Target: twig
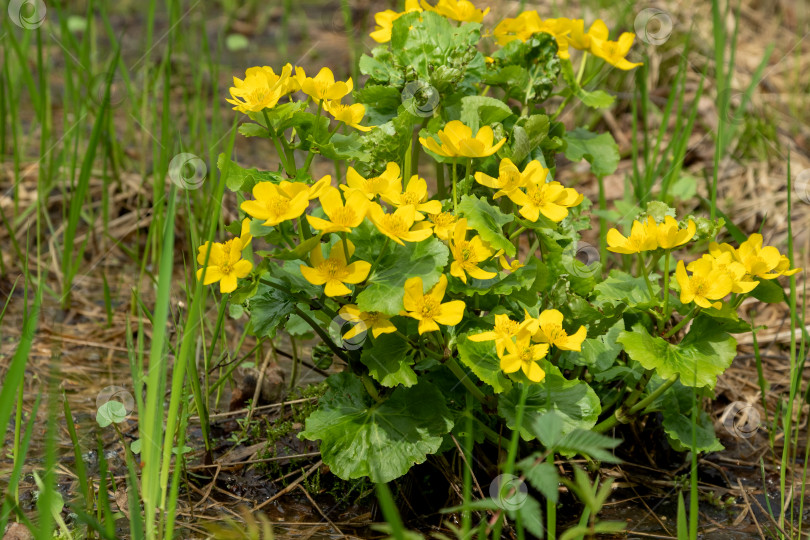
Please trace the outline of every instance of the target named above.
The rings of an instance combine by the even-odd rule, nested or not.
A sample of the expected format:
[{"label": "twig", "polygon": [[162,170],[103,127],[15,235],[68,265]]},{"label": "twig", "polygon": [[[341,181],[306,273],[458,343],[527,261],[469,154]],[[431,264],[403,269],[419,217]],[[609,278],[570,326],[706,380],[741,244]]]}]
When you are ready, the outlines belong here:
[{"label": "twig", "polygon": [[255,512],[266,506],[277,499],[293,490],[297,486],[304,480],[317,470],[324,462],[321,459],[298,478],[286,487],[262,503],[256,506],[251,511]]},{"label": "twig", "polygon": [[303,492],[306,497],[319,513],[331,526],[338,534],[345,538],[346,536],[334,522],[324,513],[320,507],[303,486],[299,484],[297,487]]}]

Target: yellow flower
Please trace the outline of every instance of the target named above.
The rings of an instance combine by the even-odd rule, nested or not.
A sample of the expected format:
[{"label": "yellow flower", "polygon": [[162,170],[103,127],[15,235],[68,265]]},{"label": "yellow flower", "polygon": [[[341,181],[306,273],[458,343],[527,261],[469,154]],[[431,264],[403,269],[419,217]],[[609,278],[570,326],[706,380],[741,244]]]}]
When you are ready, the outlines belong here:
[{"label": "yellow flower", "polygon": [[393,25],[394,21],[406,13],[417,11],[418,12],[423,11],[419,6],[418,0],[406,0],[405,7],[405,11],[400,13],[392,10],[386,10],[382,12],[376,13],[374,17],[376,25],[375,31],[370,33],[370,37],[379,43],[388,43],[391,39]]},{"label": "yellow flower", "polygon": [[500,366],[504,373],[514,373],[521,369],[530,381],[537,383],[541,382],[545,377],[545,371],[539,366],[537,362],[546,356],[550,347],[547,343],[532,344],[531,339],[531,334],[524,331],[517,335],[515,341],[509,340],[505,342],[507,354],[499,354],[500,360]]},{"label": "yellow flower", "polygon": [[364,132],[370,131],[373,127],[359,125],[365,114],[365,109],[364,105],[359,103],[350,105],[340,103],[339,99],[331,101],[324,101],[324,109],[338,121]]},{"label": "yellow flower", "polygon": [[542,343],[547,343],[556,347],[557,349],[569,351],[581,351],[581,344],[585,340],[587,332],[585,327],[581,326],[575,333],[569,336],[562,326],[563,321],[563,317],[562,313],[555,309],[549,309],[540,313],[537,319],[539,328],[533,335],[533,339]]},{"label": "yellow flower", "polygon": [[514,321],[505,314],[496,314],[494,318],[495,322],[493,330],[467,336],[467,339],[474,342],[495,341],[496,352],[500,356],[506,348],[506,343],[511,341],[521,331],[526,330],[532,335],[537,329],[537,321],[527,314],[523,322]]},{"label": "yellow flower", "polygon": [[413,175],[408,183],[406,190],[400,194],[401,184],[399,178],[391,184],[391,189],[386,193],[382,193],[382,199],[386,202],[398,208],[407,207],[413,207],[415,211],[415,220],[420,221],[426,217],[420,212],[425,212],[431,214],[437,214],[441,212],[441,202],[434,200],[428,201],[427,183],[425,179],[418,177],[418,175]]},{"label": "yellow flower", "polygon": [[331,184],[331,175],[327,175],[311,185],[301,182],[290,182],[285,180],[280,182],[278,186],[281,193],[291,199],[303,191],[306,195],[308,200],[312,200],[320,196]]},{"label": "yellow flower", "polygon": [[220,281],[220,292],[229,293],[235,290],[237,286],[237,278],[244,278],[249,274],[253,266],[250,261],[242,259],[242,251],[250,244],[252,237],[249,231],[250,219],[245,218],[242,223],[241,236],[227,241],[223,244],[207,242],[198,248],[197,262],[201,265],[206,264],[206,256],[208,256],[207,267],[198,269],[196,275],[198,280],[202,278],[204,273],[204,286]]},{"label": "yellow flower", "polygon": [[409,278],[405,283],[404,287],[405,293],[403,299],[404,310],[401,314],[411,317],[419,321],[418,330],[420,335],[426,332],[441,330],[438,325],[455,326],[462,320],[465,307],[464,301],[458,300],[442,303],[447,285],[447,277],[443,274],[437,283],[425,294],[422,278],[418,277]]},{"label": "yellow flower", "polygon": [[490,279],[498,275],[494,272],[486,271],[478,267],[479,264],[492,256],[492,250],[483,244],[480,236],[476,235],[470,241],[466,240],[467,218],[461,218],[456,224],[453,237],[450,243],[450,247],[453,258],[451,265],[450,274],[461,279],[466,285],[468,273],[473,279]]},{"label": "yellow flower", "polygon": [[[249,215],[256,218],[265,220],[263,226],[275,226],[282,222],[298,218],[307,209],[309,202],[309,190],[300,190],[293,196],[289,196],[283,192],[277,184],[270,182],[260,182],[255,185],[252,192],[256,200],[249,200],[242,202],[240,208]],[[309,188],[304,183],[300,185]]]},{"label": "yellow flower", "polygon": [[501,47],[515,39],[519,39],[524,42],[536,33],[540,32],[543,25],[541,19],[536,11],[526,11],[513,18],[507,18],[502,20],[495,28],[492,33]]},{"label": "yellow flower", "polygon": [[482,172],[476,172],[474,176],[476,181],[480,184],[490,188],[498,190],[492,197],[497,198],[504,196],[510,197],[523,188],[528,187],[534,183],[539,183],[544,182],[548,173],[548,169],[542,167],[539,161],[535,160],[529,162],[522,173],[509,158],[504,158],[499,165],[499,174],[498,178],[494,178]]},{"label": "yellow flower", "polygon": [[633,33],[622,33],[617,41],[612,41],[608,40],[608,30],[605,24],[600,20],[596,20],[589,31],[589,52],[621,70],[630,70],[643,64],[640,63],[630,63],[625,57],[632,46],[635,36]]},{"label": "yellow flower", "polygon": [[493,145],[494,136],[491,126],[482,126],[473,138],[471,128],[456,119],[447,123],[444,128],[437,133],[441,144],[437,143],[433,138],[419,138],[420,143],[427,149],[436,154],[446,157],[486,157],[496,153],[505,142],[505,138]]},{"label": "yellow flower", "polygon": [[325,285],[324,293],[329,297],[346,295],[352,292],[345,284],[356,284],[365,280],[369,273],[372,264],[361,260],[347,265],[346,252],[350,258],[354,251],[354,245],[348,240],[344,250],[344,244],[341,240],[333,245],[328,258],[324,260],[321,245],[316,246],[310,253],[310,262],[312,266],[300,265],[300,270],[304,278],[313,285]]},{"label": "yellow flower", "polygon": [[502,253],[499,257],[499,261],[503,270],[513,272],[525,266],[516,258],[510,262]]},{"label": "yellow flower", "polygon": [[234,105],[233,110],[237,110],[243,113],[258,112],[266,108],[274,108],[280,98],[289,93],[289,84],[292,68],[288,63],[282,69],[282,73],[278,76],[269,66],[248,68],[244,80],[233,77],[234,87],[229,88],[232,99],[225,100]]},{"label": "yellow flower", "polygon": [[648,215],[646,225],[636,220],[632,223],[631,233],[628,237],[624,237],[617,229],[611,228],[608,232],[606,238],[608,245],[608,250],[613,252],[625,254],[633,254],[645,251],[651,251],[658,248],[658,229],[654,219]]},{"label": "yellow flower", "polygon": [[686,229],[680,229],[677,221],[670,216],[665,216],[663,223],[657,225],[657,239],[658,247],[669,250],[687,243],[693,238],[696,230],[696,225],[691,219],[688,221]]},{"label": "yellow flower", "polygon": [[420,1],[425,11],[432,11],[450,19],[462,22],[482,22],[483,18],[490,10],[489,7],[482,11],[478,9],[468,0],[439,0],[435,7],[431,6],[424,0]]},{"label": "yellow flower", "polygon": [[533,222],[537,221],[541,213],[551,221],[560,222],[568,216],[568,208],[579,205],[585,197],[572,188],[565,188],[557,181],[545,183],[545,175],[541,173],[534,175],[534,181],[529,183],[525,193],[520,190],[510,191],[509,198],[521,207],[519,213],[527,219]]},{"label": "yellow flower", "polygon": [[676,268],[676,278],[681,290],[680,299],[683,304],[693,302],[699,306],[705,308],[713,307],[719,310],[722,306],[721,302],[716,301],[725,297],[732,291],[733,281],[727,272],[714,268],[711,260],[700,259],[690,264],[692,271],[692,277],[688,276],[683,260],[679,261]]},{"label": "yellow flower", "polygon": [[380,205],[375,203],[370,206],[368,213],[370,220],[380,232],[401,245],[404,245],[403,240],[409,242],[419,242],[431,236],[432,231],[429,223],[423,222],[414,224],[416,211],[413,206],[404,206],[397,209],[392,213],[385,213]]},{"label": "yellow flower", "polygon": [[400,167],[394,162],[389,162],[386,167],[385,171],[377,177],[371,177],[367,179],[360,175],[353,167],[349,166],[347,172],[347,185],[341,185],[340,188],[345,192],[352,190],[359,190],[370,200],[377,196],[390,193],[395,190],[398,191],[395,183],[400,177]]},{"label": "yellow flower", "polygon": [[429,216],[430,220],[433,224],[433,230],[437,238],[445,241],[449,241],[455,228],[455,225],[458,219],[452,212],[440,212],[442,213],[432,214]]},{"label": "yellow flower", "polygon": [[341,198],[340,191],[336,188],[330,186],[320,195],[319,200],[323,209],[329,220],[307,215],[306,219],[313,228],[323,233],[340,232],[350,232],[352,228],[359,226],[365,218],[369,204],[368,199],[360,191],[352,191],[347,195],[345,205]]},{"label": "yellow flower", "polygon": [[763,238],[761,234],[753,234],[735,250],[727,244],[723,244],[724,248],[718,246],[714,243],[710,244],[710,254],[719,249],[731,250],[738,261],[743,264],[748,274],[764,279],[775,279],[780,275],[791,276],[802,269],[789,269],[789,262],[785,256],[780,254],[777,248],[772,246],[763,246]]},{"label": "yellow flower", "polygon": [[[732,287],[731,292],[736,293],[748,293],[757,286],[759,282],[751,280],[746,273],[745,268],[742,264],[734,260],[731,252],[724,251],[716,257],[710,254],[704,254],[701,260],[706,260],[710,262],[714,270],[719,270],[725,273],[732,281]],[[694,272],[698,268],[694,261],[686,266],[687,270]]]},{"label": "yellow flower", "polygon": [[382,334],[393,333],[397,331],[396,326],[392,323],[387,315],[379,312],[366,312],[359,310],[358,306],[353,304],[347,304],[340,309],[339,314],[345,321],[357,324],[346,333],[342,338],[348,340],[370,330],[375,339]]},{"label": "yellow flower", "polygon": [[302,91],[311,97],[316,102],[323,100],[340,100],[351,92],[353,88],[352,78],[349,78],[346,82],[340,81],[335,81],[334,75],[330,69],[326,67],[322,68],[314,78],[310,77],[306,77],[305,71],[301,68],[297,67],[295,76],[299,83]]}]

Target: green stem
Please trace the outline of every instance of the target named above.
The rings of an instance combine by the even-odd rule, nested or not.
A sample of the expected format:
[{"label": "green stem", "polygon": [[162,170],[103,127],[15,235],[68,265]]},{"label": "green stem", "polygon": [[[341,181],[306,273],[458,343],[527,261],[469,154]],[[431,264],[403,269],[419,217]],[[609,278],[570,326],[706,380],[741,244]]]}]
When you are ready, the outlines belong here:
[{"label": "green stem", "polygon": [[648,272],[643,260],[641,252],[637,253],[638,266],[638,270],[643,276],[648,289],[651,300],[655,299],[656,297],[653,291],[652,285],[649,279]]},{"label": "green stem", "polygon": [[435,164],[436,169],[437,187],[437,194],[439,199],[443,201],[447,196],[444,175],[444,164],[437,162]]},{"label": "green stem", "polygon": [[368,274],[369,278],[373,275],[374,270],[376,269],[384,255],[387,249],[388,245],[390,241],[390,238],[386,236],[384,243],[377,258],[376,258],[371,267]]},{"label": "green stem", "polygon": [[348,363],[348,358],[344,351],[335,344],[329,336],[309,315],[304,312],[296,305],[293,305],[294,309],[297,315],[303,319],[332,351],[335,354]]},{"label": "green stem", "polygon": [[681,321],[663,336],[664,338],[668,338],[675,334],[678,331],[697,315],[700,311],[700,306],[695,306]]},{"label": "green stem", "polygon": [[582,56],[577,76],[576,81],[577,86],[579,86],[585,71],[586,62],[588,57],[588,52],[584,52]]},{"label": "green stem", "polygon": [[380,398],[379,393],[374,385],[373,381],[366,375],[362,375],[361,380],[364,386],[369,394],[377,403],[381,403],[383,400]]},{"label": "green stem", "polygon": [[470,393],[474,397],[483,404],[487,405],[487,396],[472,382],[453,356],[449,356],[445,358],[444,363],[450,370],[454,374]]},{"label": "green stem", "polygon": [[[525,405],[528,395],[529,384],[523,383],[522,385],[520,398],[515,419],[515,428],[512,434],[508,450],[506,462],[502,473],[507,477],[512,474],[516,458],[525,409]],[[501,532],[504,518],[502,513],[494,527],[492,538],[501,538]],[[499,494],[499,496],[507,496],[510,494]]]},{"label": "green stem", "polygon": [[646,396],[645,398],[626,410],[622,408],[617,409],[614,414],[595,426],[592,430],[598,433],[602,433],[614,427],[620,423],[627,423],[634,416],[644,409],[674,384],[678,379],[678,375],[675,374],[658,387],[656,390]]},{"label": "green stem", "polygon": [[457,210],[457,158],[453,157],[452,174],[452,186],[453,206],[454,214]]},{"label": "green stem", "polygon": [[669,296],[670,274],[669,270],[670,268],[670,252],[668,249],[665,253],[664,270],[664,300],[662,316],[659,322],[660,322],[659,331],[662,331],[666,320],[668,320],[670,316],[668,309],[669,309]]},{"label": "green stem", "polygon": [[340,232],[340,235],[342,239],[343,243],[343,251],[347,266],[349,264],[350,254],[349,256],[348,241],[346,232]]},{"label": "green stem", "polygon": [[513,240],[523,232],[526,230],[526,227],[522,226],[521,225],[518,229],[509,236],[509,240],[511,241]]}]

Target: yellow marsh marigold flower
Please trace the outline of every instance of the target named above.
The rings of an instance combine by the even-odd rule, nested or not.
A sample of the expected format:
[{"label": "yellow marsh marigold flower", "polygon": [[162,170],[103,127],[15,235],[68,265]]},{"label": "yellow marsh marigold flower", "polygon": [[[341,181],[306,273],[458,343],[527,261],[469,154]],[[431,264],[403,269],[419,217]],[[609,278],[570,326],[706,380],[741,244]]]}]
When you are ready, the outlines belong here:
[{"label": "yellow marsh marigold flower", "polygon": [[234,105],[233,109],[243,113],[258,112],[264,109],[275,107],[281,97],[289,93],[292,67],[288,64],[283,67],[281,75],[275,74],[272,68],[267,66],[247,68],[244,80],[233,77],[234,87],[229,88],[232,99],[225,100]]},{"label": "yellow marsh marigold flower", "polygon": [[328,220],[309,215],[305,217],[313,228],[323,233],[340,232],[349,232],[363,222],[369,206],[369,201],[364,194],[356,190],[348,193],[344,204],[338,189],[330,186],[319,196],[319,200]]},{"label": "yellow marsh marigold flower", "polygon": [[343,339],[351,339],[365,332],[371,331],[372,335],[376,338],[382,334],[393,333],[397,331],[396,326],[392,323],[387,315],[379,312],[366,312],[359,310],[358,306],[353,304],[347,304],[340,308],[339,314],[343,319],[350,323],[357,323],[347,333],[343,335]]},{"label": "yellow marsh marigold flower", "polygon": [[537,331],[537,320],[532,318],[527,313],[523,322],[514,321],[505,314],[499,314],[495,315],[495,323],[492,330],[466,336],[468,340],[475,342],[495,341],[496,352],[500,356],[506,348],[506,343],[511,341],[521,331],[526,330],[530,335]]},{"label": "yellow marsh marigold flower", "polygon": [[520,262],[518,258],[516,258],[510,262],[505,255],[501,254],[499,256],[499,262],[502,268],[506,271],[513,272],[525,266],[524,264]]},{"label": "yellow marsh marigold flower", "polygon": [[476,181],[480,184],[490,188],[498,190],[492,197],[496,199],[505,196],[511,197],[521,190],[519,189],[528,187],[534,183],[539,183],[544,182],[548,173],[548,169],[542,167],[539,161],[535,160],[529,162],[522,173],[514,163],[508,158],[504,158],[499,165],[499,174],[498,178],[494,178],[482,172],[476,172],[474,176]]},{"label": "yellow marsh marigold flower", "polygon": [[693,220],[688,221],[686,229],[680,229],[677,221],[672,216],[665,216],[664,222],[656,225],[658,247],[666,250],[681,246],[690,241],[694,236],[696,230],[696,226]]},{"label": "yellow marsh marigold flower", "polygon": [[425,294],[422,278],[418,277],[409,278],[405,283],[404,287],[405,293],[403,299],[404,310],[400,314],[419,320],[418,331],[420,335],[426,332],[441,330],[438,325],[455,326],[462,320],[465,307],[464,301],[458,300],[442,303],[447,285],[447,277],[443,274],[437,283]]},{"label": "yellow marsh marigold flower", "polygon": [[[724,251],[716,257],[710,254],[703,254],[702,259],[710,262],[713,269],[722,271],[727,274],[732,281],[732,287],[731,292],[736,293],[748,293],[757,286],[759,282],[751,280],[747,274],[743,265],[733,259],[733,255],[729,252]],[[697,268],[694,261],[686,266],[687,270],[695,272]]]},{"label": "yellow marsh marigold flower", "polygon": [[310,262],[312,266],[300,265],[300,270],[304,278],[313,285],[325,285],[324,293],[329,297],[346,295],[352,292],[345,284],[356,284],[364,281],[370,272],[371,264],[365,261],[356,261],[347,265],[346,252],[350,258],[354,251],[354,245],[347,240],[346,247],[341,239],[333,245],[328,258],[324,260],[321,245],[316,246],[310,253]]},{"label": "yellow marsh marigold flower", "polygon": [[712,260],[700,259],[690,264],[692,271],[691,277],[688,275],[683,261],[678,261],[676,269],[676,278],[681,290],[680,299],[683,304],[693,302],[703,308],[714,307],[719,310],[723,305],[719,301],[730,293],[733,287],[733,281],[727,272],[713,267]]},{"label": "yellow marsh marigold flower", "polygon": [[482,126],[473,138],[472,129],[456,119],[447,123],[437,134],[441,144],[431,137],[427,139],[420,137],[419,141],[425,148],[438,155],[446,157],[465,157],[472,158],[489,156],[498,151],[505,142],[505,138],[493,145],[494,134],[490,126]]},{"label": "yellow marsh marigold flower", "polygon": [[633,254],[645,251],[651,251],[658,248],[658,229],[654,219],[649,215],[645,224],[635,220],[632,225],[631,234],[627,237],[623,236],[617,229],[611,227],[606,236],[609,251],[625,254]]},{"label": "yellow marsh marigold flower", "polygon": [[415,218],[418,222],[426,218],[421,212],[425,212],[429,214],[437,214],[441,212],[441,202],[434,200],[428,201],[427,181],[417,175],[413,175],[407,185],[406,190],[400,193],[401,187],[401,183],[399,179],[392,183],[389,192],[382,194],[382,199],[386,202],[398,208],[405,207],[413,207],[415,211]]},{"label": "yellow marsh marigold flower", "polygon": [[501,370],[505,373],[514,373],[521,369],[530,381],[537,383],[541,382],[545,377],[545,371],[536,363],[547,355],[549,348],[547,343],[532,344],[531,339],[531,333],[523,331],[516,336],[515,341],[511,340],[505,341],[506,349],[506,354],[499,354]]},{"label": "yellow marsh marigold flower", "polygon": [[518,39],[524,42],[536,33],[540,32],[543,25],[542,21],[539,15],[535,10],[530,11],[524,11],[515,18],[505,18],[495,27],[492,33],[501,47],[512,41]]},{"label": "yellow marsh marigold flower", "polygon": [[455,229],[455,225],[459,218],[451,212],[440,212],[442,213],[432,214],[428,217],[433,224],[433,230],[437,238],[444,241],[449,241]]},{"label": "yellow marsh marigold flower", "polygon": [[617,41],[612,41],[608,40],[608,30],[605,24],[601,20],[597,20],[589,31],[590,40],[589,47],[589,52],[621,70],[630,70],[643,64],[640,63],[630,63],[625,57],[632,46],[636,34],[626,32],[621,34]]},{"label": "yellow marsh marigold flower", "polygon": [[394,21],[406,13],[413,12],[421,12],[422,10],[419,6],[418,0],[406,0],[404,12],[398,12],[391,10],[387,10],[376,13],[374,17],[376,25],[375,31],[370,33],[370,37],[379,43],[386,43],[391,40]]},{"label": "yellow marsh marigold flower", "polygon": [[270,182],[261,182],[255,185],[252,192],[256,200],[248,200],[243,202],[240,207],[244,212],[253,217],[265,220],[264,226],[274,226],[284,221],[298,218],[307,208],[310,200],[319,196],[323,189],[329,186],[332,177],[327,175],[311,186],[302,182],[295,182],[283,181],[278,184]]},{"label": "yellow marsh marigold flower", "polygon": [[534,181],[530,182],[525,192],[518,190],[511,191],[509,198],[521,207],[519,213],[528,220],[536,223],[541,213],[551,221],[560,222],[568,216],[568,209],[578,205],[584,200],[584,196],[572,188],[565,188],[557,181],[545,183],[545,174],[534,174]]},{"label": "yellow marsh marigold flower", "polygon": [[581,344],[585,340],[587,332],[585,327],[581,326],[574,334],[570,335],[565,331],[562,325],[563,321],[563,317],[562,313],[555,309],[549,309],[540,313],[537,319],[538,323],[538,329],[533,336],[533,340],[543,343],[547,343],[556,347],[557,349],[569,351],[581,351]]},{"label": "yellow marsh marigold flower", "polygon": [[799,272],[800,268],[789,269],[789,260],[785,256],[780,254],[777,248],[772,246],[763,246],[763,238],[761,234],[754,233],[736,249],[727,244],[710,243],[709,250],[712,255],[716,257],[722,252],[730,252],[735,260],[741,263],[745,268],[747,274],[764,279],[774,279],[781,275],[789,276]]},{"label": "yellow marsh marigold flower", "polygon": [[297,67],[295,76],[303,92],[312,98],[316,103],[322,100],[340,100],[351,92],[353,88],[353,83],[350,77],[346,82],[340,81],[335,81],[333,72],[328,67],[323,67],[315,77],[307,77],[304,70],[301,68]]},{"label": "yellow marsh marigold flower", "polygon": [[484,245],[480,237],[476,235],[470,241],[466,240],[467,224],[467,219],[463,218],[457,221],[452,239],[450,243],[450,248],[453,258],[451,265],[450,274],[461,279],[466,285],[468,273],[473,279],[490,279],[497,276],[497,272],[492,272],[481,269],[478,265],[491,257],[493,252],[490,248]]},{"label": "yellow marsh marigold flower", "polygon": [[[252,237],[250,233],[250,219],[245,218],[242,223],[241,236],[228,240],[224,244],[207,242],[198,248],[197,262],[201,265],[206,264],[206,255],[208,258],[207,267],[198,269],[196,275],[198,280],[203,278],[205,272],[204,285],[208,285],[219,281],[221,293],[229,293],[235,290],[237,286],[237,278],[244,278],[249,274],[253,266],[250,261],[242,259],[242,251],[250,244]],[[210,245],[210,255],[208,252]]]},{"label": "yellow marsh marigold flower", "polygon": [[432,11],[449,19],[464,22],[482,22],[483,18],[490,10],[488,7],[484,10],[477,9],[473,3],[468,0],[439,0],[435,7],[430,5],[426,0],[421,0],[422,7],[427,11]]},{"label": "yellow marsh marigold flower", "polygon": [[347,172],[347,185],[341,185],[340,187],[344,192],[348,192],[352,190],[359,190],[370,200],[377,196],[397,191],[396,183],[400,178],[400,167],[394,162],[389,162],[384,172],[378,176],[367,179],[360,175],[353,167],[349,166]]},{"label": "yellow marsh marigold flower", "polygon": [[379,204],[373,203],[370,207],[368,213],[370,220],[380,232],[399,244],[404,245],[403,240],[407,242],[419,242],[431,236],[432,232],[430,224],[425,222],[415,223],[415,218],[416,210],[411,206],[404,206],[397,209],[392,213],[385,213]]},{"label": "yellow marsh marigold flower", "polygon": [[332,101],[325,101],[323,105],[324,109],[338,121],[364,132],[370,131],[373,127],[359,125],[365,115],[365,108],[363,104],[356,103],[351,105],[343,104],[337,99]]}]

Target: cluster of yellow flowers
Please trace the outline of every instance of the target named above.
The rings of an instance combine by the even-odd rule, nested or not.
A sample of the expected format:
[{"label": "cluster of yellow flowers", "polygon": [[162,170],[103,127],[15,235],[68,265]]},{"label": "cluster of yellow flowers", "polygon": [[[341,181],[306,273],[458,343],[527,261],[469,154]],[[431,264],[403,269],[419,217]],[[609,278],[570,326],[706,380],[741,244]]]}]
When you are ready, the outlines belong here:
[{"label": "cluster of yellow flowers", "polygon": [[[680,298],[682,303],[694,302],[698,306],[705,308],[713,307],[718,309],[722,307],[720,300],[732,293],[749,293],[760,283],[753,278],[771,280],[783,275],[788,277],[802,270],[798,268],[791,269],[789,259],[772,246],[763,246],[763,236],[755,232],[737,248],[727,244],[710,243],[709,252],[697,260],[685,265],[683,261],[679,261],[676,270],[676,277],[681,289]],[[691,276],[687,274],[687,270],[691,271]]]},{"label": "cluster of yellow flowers", "polygon": [[[586,32],[583,19],[556,18],[542,19],[535,10],[521,12],[517,17],[504,19],[493,29],[492,35],[502,47],[511,41],[518,39],[525,42],[534,35],[541,32],[549,34],[557,41],[559,58],[570,59],[570,48],[587,52],[622,70],[630,70],[642,64],[629,62],[626,58],[636,36],[629,32],[622,33],[616,41],[609,40],[609,31],[603,20],[597,19]],[[376,29],[369,35],[380,44],[390,42],[394,23],[399,17],[412,12],[433,11],[449,19],[461,22],[482,22],[484,16],[489,12],[489,8],[482,10],[478,9],[468,0],[439,0],[435,7],[423,0],[406,0],[404,12],[386,10],[375,15]]]},{"label": "cluster of yellow flowers", "polygon": [[506,373],[514,373],[521,369],[528,379],[534,382],[541,382],[546,374],[537,362],[547,355],[551,346],[564,351],[580,351],[587,332],[585,327],[581,326],[574,334],[569,335],[563,327],[564,316],[556,309],[543,310],[536,319],[526,313],[523,322],[514,321],[504,314],[495,315],[495,324],[493,330],[467,336],[469,340],[476,342],[495,341],[496,352],[500,360],[500,367]]},{"label": "cluster of yellow flowers", "polygon": [[515,39],[519,39],[524,42],[536,33],[543,32],[552,35],[558,43],[558,55],[565,60],[570,57],[569,48],[589,52],[621,70],[630,70],[642,64],[632,63],[625,58],[631,47],[635,37],[633,33],[623,32],[616,41],[608,40],[609,32],[605,23],[599,19],[595,21],[587,32],[584,31],[584,21],[580,19],[559,18],[542,20],[536,11],[526,11],[514,18],[503,19],[493,30],[493,35],[501,46]]},{"label": "cluster of yellow flowers", "polygon": [[449,19],[461,22],[482,22],[484,16],[489,12],[489,8],[482,10],[477,9],[469,0],[439,0],[435,6],[431,6],[426,0],[421,0],[421,6],[419,0],[406,0],[404,12],[397,12],[393,10],[387,10],[375,14],[376,29],[369,36],[379,43],[386,43],[390,41],[394,21],[403,15],[412,12],[432,11]]},{"label": "cluster of yellow flowers", "polygon": [[[682,260],[677,263],[676,278],[681,290],[680,299],[684,304],[693,302],[702,308],[714,307],[718,309],[722,307],[720,300],[731,293],[744,294],[752,291],[759,283],[753,278],[774,279],[782,275],[791,276],[801,269],[790,269],[789,259],[772,246],[763,246],[763,237],[759,234],[753,234],[736,249],[728,244],[709,243],[709,253],[686,265]],[[649,215],[644,222],[634,220],[630,235],[626,237],[614,228],[607,232],[608,250],[623,254],[639,254],[659,249],[670,250],[684,245],[694,238],[696,230],[696,224],[689,219],[685,228],[680,228],[678,222],[670,216],[666,216],[661,224]]]},{"label": "cluster of yellow flowers", "polygon": [[310,98],[338,121],[362,131],[367,131],[373,128],[359,124],[365,115],[365,107],[361,104],[343,104],[341,100],[353,90],[353,83],[351,77],[346,81],[336,81],[333,73],[329,68],[323,67],[315,77],[308,77],[302,67],[293,67],[287,63],[278,75],[268,66],[248,68],[245,79],[234,78],[234,87],[230,88],[231,99],[226,100],[234,105],[233,109],[243,113],[260,112],[274,108],[283,97],[301,91]]},{"label": "cluster of yellow flowers", "polygon": [[506,158],[500,162],[498,179],[481,172],[474,173],[477,182],[487,187],[498,190],[492,197],[496,199],[505,196],[520,207],[519,213],[528,220],[536,222],[541,214],[552,221],[559,222],[567,217],[569,208],[579,205],[584,200],[584,196],[572,188],[565,188],[557,181],[546,182],[549,170],[543,167],[539,161],[535,160],[528,163],[522,173],[510,159]]}]

